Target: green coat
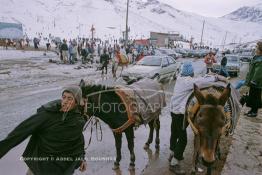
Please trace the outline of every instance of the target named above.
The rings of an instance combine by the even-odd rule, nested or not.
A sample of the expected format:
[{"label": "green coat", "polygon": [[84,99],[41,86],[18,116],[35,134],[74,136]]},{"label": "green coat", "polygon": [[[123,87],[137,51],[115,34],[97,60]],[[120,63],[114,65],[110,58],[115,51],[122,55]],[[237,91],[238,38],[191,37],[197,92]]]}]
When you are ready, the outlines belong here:
[{"label": "green coat", "polygon": [[23,159],[33,173],[35,175],[66,175],[73,174],[74,170],[79,167],[80,163],[84,156],[84,138],[82,132],[85,122],[85,120],[77,110],[70,111],[63,116],[64,113],[60,111],[61,107],[61,100],[55,100],[57,101],[50,102],[38,109],[36,114],[30,117],[17,126],[4,140],[0,141],[0,158],[4,156],[8,151],[20,143],[28,137],[31,136],[28,144],[23,154]]},{"label": "green coat", "polygon": [[246,82],[245,80],[246,85],[250,86],[252,81],[253,82],[257,83],[256,84],[255,88],[262,88],[262,55],[259,56],[255,56],[250,63],[249,68],[249,70],[246,77]]}]

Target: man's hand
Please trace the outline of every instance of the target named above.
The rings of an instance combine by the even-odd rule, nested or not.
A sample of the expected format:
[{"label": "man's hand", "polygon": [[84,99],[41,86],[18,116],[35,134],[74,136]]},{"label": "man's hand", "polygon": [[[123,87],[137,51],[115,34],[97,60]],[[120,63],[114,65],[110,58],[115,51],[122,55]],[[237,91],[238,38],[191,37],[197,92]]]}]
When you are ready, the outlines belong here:
[{"label": "man's hand", "polygon": [[82,161],[80,167],[79,166],[79,171],[83,172],[86,171],[87,167],[87,165],[86,161]]},{"label": "man's hand", "polygon": [[230,77],[228,78],[225,77],[220,75],[216,75],[218,80],[218,81],[222,81],[226,83],[226,84],[230,83]]}]

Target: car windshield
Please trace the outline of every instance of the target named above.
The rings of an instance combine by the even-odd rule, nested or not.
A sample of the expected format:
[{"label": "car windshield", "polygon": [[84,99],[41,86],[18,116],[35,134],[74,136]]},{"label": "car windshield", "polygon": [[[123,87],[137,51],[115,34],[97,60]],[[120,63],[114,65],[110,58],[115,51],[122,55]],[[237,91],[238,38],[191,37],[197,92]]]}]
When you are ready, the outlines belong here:
[{"label": "car windshield", "polygon": [[151,56],[147,56],[145,57],[136,63],[138,65],[153,66],[160,66],[161,64],[161,57]]},{"label": "car windshield", "polygon": [[238,57],[236,56],[227,56],[226,55],[228,62],[238,62]]}]

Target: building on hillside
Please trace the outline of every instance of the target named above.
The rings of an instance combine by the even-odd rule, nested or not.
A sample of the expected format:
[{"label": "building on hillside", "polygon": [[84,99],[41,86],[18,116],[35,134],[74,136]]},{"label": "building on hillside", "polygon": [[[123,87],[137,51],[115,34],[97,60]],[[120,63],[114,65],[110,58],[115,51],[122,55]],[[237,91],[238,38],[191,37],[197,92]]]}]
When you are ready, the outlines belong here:
[{"label": "building on hillside", "polygon": [[137,39],[139,40],[134,40],[134,44],[136,45],[145,46],[149,46],[149,44],[150,44],[148,39]]},{"label": "building on hillside", "polygon": [[12,23],[0,22],[0,46],[4,46],[11,45],[15,46],[14,42],[12,41],[17,41],[23,39],[23,31],[22,24]]},{"label": "building on hillside", "polygon": [[23,37],[23,31],[22,24],[14,23],[12,23],[0,22],[0,39],[22,39]]},{"label": "building on hillside", "polygon": [[182,40],[182,36],[177,32],[162,33],[158,32],[150,32],[150,41],[153,46],[158,47],[170,47],[174,46],[174,41],[178,41]]}]

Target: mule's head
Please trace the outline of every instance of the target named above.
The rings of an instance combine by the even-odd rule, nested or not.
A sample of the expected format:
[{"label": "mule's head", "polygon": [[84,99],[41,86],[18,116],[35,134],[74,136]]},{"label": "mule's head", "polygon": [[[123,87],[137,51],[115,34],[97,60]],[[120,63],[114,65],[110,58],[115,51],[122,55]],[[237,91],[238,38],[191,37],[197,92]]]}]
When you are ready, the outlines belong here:
[{"label": "mule's head", "polygon": [[91,93],[91,89],[92,87],[91,83],[86,83],[82,78],[79,84],[80,87],[82,91],[82,95],[84,99],[86,99],[88,94],[89,94]]},{"label": "mule's head", "polygon": [[194,94],[198,101],[200,105],[200,108],[196,116],[196,118],[194,124],[198,131],[200,140],[199,151],[199,156],[201,156],[203,161],[206,165],[210,165],[215,162],[215,157],[216,149],[218,145],[220,137],[223,131],[223,128],[225,124],[225,117],[224,106],[226,102],[230,96],[231,91],[230,88],[230,83],[224,90],[220,96],[221,97],[216,97],[211,94],[208,94],[204,95],[195,84],[194,87]]}]

